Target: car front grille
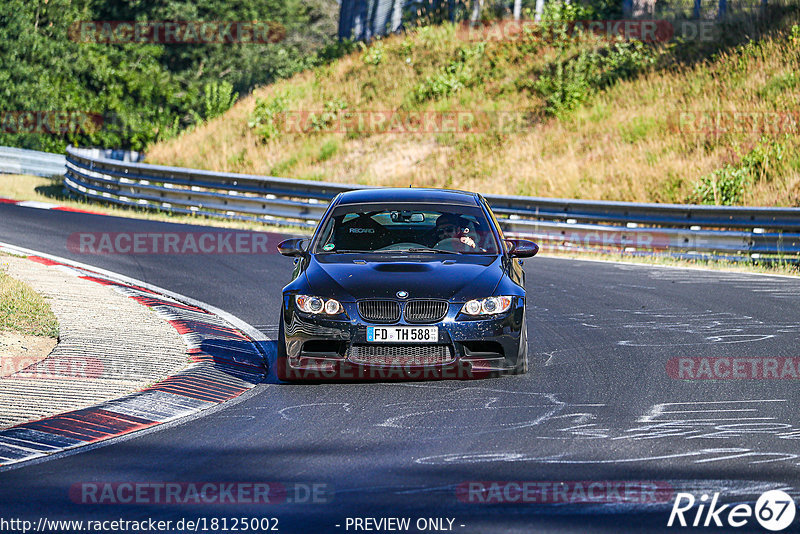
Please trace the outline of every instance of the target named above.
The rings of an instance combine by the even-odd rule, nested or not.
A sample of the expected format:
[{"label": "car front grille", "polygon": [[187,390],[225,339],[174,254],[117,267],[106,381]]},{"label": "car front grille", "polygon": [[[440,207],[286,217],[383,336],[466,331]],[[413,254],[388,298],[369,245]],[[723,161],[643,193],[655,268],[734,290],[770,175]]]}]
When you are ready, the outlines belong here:
[{"label": "car front grille", "polygon": [[361,317],[366,320],[371,322],[388,323],[397,322],[400,318],[400,306],[397,301],[389,300],[365,300],[358,302],[358,310]]},{"label": "car front grille", "polygon": [[411,300],[406,305],[404,311],[404,315],[407,322],[412,323],[419,323],[436,322],[442,319],[446,314],[448,309],[448,305],[447,301],[431,300]]},{"label": "car front grille", "polygon": [[354,363],[366,365],[397,366],[418,366],[441,365],[450,363],[455,360],[448,345],[382,345],[352,345],[348,352],[348,360]]}]

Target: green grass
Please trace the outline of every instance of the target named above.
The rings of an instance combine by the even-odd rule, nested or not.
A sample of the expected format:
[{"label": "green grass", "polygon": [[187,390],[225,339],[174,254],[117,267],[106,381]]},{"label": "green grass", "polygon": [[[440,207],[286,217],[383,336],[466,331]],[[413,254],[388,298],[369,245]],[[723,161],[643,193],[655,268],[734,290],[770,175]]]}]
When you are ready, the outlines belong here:
[{"label": "green grass", "polygon": [[620,129],[622,139],[627,143],[634,144],[646,138],[655,129],[656,125],[655,119],[648,117],[636,117]]},{"label": "green grass", "polygon": [[326,161],[335,155],[339,147],[339,142],[335,139],[329,139],[320,147],[320,151],[318,157],[318,161],[322,162]]},{"label": "green grass", "polygon": [[9,276],[4,271],[0,270],[0,331],[11,330],[21,334],[57,338],[59,331],[58,323],[45,298],[34,291],[27,285]]},{"label": "green grass", "polygon": [[683,259],[664,255],[660,256],[638,256],[628,253],[601,253],[554,251],[547,250],[538,255],[542,257],[562,257],[588,260],[620,262],[656,266],[664,266],[684,268],[693,268],[716,271],[769,274],[800,277],[800,264],[785,262],[764,262],[760,263],[752,262],[740,262],[718,259]]}]

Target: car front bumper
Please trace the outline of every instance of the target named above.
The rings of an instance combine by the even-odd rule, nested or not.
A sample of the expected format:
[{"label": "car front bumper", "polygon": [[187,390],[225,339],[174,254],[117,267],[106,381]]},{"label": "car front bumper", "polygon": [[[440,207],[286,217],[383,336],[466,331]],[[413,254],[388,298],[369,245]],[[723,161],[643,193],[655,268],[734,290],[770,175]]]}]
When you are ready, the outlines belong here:
[{"label": "car front bumper", "polygon": [[[367,327],[388,325],[365,322],[359,317],[356,302],[341,302],[346,312],[340,316],[311,315],[297,310],[292,294],[284,295],[283,306],[284,350],[278,351],[278,377],[288,380],[428,380],[484,378],[513,371],[521,366],[520,357],[526,353],[520,350],[521,333],[524,327],[524,297],[515,297],[510,310],[504,314],[477,319],[468,318],[459,312],[463,303],[450,303],[446,317],[437,323],[413,324],[402,320],[389,326],[435,326],[438,330],[438,341],[434,344],[375,343],[367,341]],[[421,361],[418,356],[381,356],[385,349],[386,354],[434,352],[447,355],[438,359]],[[380,355],[376,360],[365,359],[358,355],[367,352]]]}]

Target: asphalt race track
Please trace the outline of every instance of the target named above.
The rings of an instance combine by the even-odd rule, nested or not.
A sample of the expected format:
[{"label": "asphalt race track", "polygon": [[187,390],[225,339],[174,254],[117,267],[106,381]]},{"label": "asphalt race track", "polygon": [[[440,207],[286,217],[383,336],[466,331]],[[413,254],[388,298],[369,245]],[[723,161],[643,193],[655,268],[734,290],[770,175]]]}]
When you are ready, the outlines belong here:
[{"label": "asphalt race track", "polygon": [[[800,357],[800,279],[650,267],[538,257],[526,260],[531,373],[522,376],[474,381],[300,385],[261,384],[245,395],[197,418],[83,452],[0,472],[0,515],[6,518],[97,519],[276,517],[280,532],[355,532],[347,518],[407,517],[452,519],[455,532],[613,532],[699,530],[666,528],[673,497],[654,503],[475,503],[456,491],[472,481],[645,481],[697,496],[716,493],[724,503],[753,503],[765,489],[784,489],[797,500],[800,495],[800,421],[796,379],[680,380],[667,373],[670,358]],[[280,290],[289,279],[292,260],[278,255],[83,255],[66,249],[68,236],[76,232],[121,231],[152,232],[192,230],[170,224],[0,205],[0,241],[80,261],[145,281],[225,309],[273,338],[277,332]],[[78,504],[69,499],[70,486],[84,482],[168,482],[263,482],[323,484],[329,502],[307,502],[301,494],[270,505],[118,505]],[[765,532],[755,521],[745,531]]]}]

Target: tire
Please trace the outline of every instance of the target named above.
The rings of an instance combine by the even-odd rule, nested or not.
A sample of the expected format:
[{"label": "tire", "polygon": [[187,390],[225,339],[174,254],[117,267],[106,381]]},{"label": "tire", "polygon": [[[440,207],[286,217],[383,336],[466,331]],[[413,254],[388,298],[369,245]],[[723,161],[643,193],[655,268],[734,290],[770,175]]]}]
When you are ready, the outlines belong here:
[{"label": "tire", "polygon": [[279,323],[279,327],[277,339],[276,354],[275,365],[277,378],[282,381],[289,381],[287,369],[288,369],[288,359],[286,351],[286,345],[284,329],[284,320],[283,311],[281,311]]},{"label": "tire", "polygon": [[517,364],[514,368],[511,374],[516,375],[526,374],[529,368],[528,365],[527,325],[526,316],[523,314],[523,324],[520,339],[519,355],[518,356]]}]

